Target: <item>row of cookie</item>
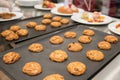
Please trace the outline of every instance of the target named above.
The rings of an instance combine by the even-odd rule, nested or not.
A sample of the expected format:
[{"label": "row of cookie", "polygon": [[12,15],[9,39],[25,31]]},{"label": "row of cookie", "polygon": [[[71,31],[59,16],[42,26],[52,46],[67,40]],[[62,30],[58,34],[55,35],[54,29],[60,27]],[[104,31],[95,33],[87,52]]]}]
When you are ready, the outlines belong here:
[{"label": "row of cookie", "polygon": [[[56,28],[61,27],[63,23],[64,24],[68,24],[69,23],[69,19],[65,18],[61,18],[60,16],[54,16],[52,20],[50,19],[44,19],[40,22],[43,23],[40,25],[45,25],[43,26],[50,24],[51,27]],[[38,23],[34,21],[31,21],[29,22],[25,25],[29,28],[35,28],[35,30],[39,30],[39,27],[37,27]]]},{"label": "row of cookie", "polygon": [[15,26],[11,26],[8,30],[5,30],[1,32],[1,36],[5,38],[6,40],[10,41],[19,39],[19,37],[26,36],[29,34],[29,33],[27,29],[23,29],[19,26],[13,25]]},{"label": "row of cookie", "polygon": [[[42,24],[40,25],[43,26],[50,24],[51,26],[56,28],[57,27],[63,26],[61,25],[64,24],[68,24],[69,23],[69,19],[65,18],[63,18],[60,16],[54,16],[53,18],[53,15],[49,13],[43,15],[43,19],[41,21]],[[29,22],[25,25],[29,28],[35,28],[35,30],[39,30],[40,27],[39,27],[38,23],[34,21],[31,21]],[[44,30],[45,30],[45,29],[44,28]]]},{"label": "row of cookie", "polygon": [[[49,13],[43,15],[43,20],[40,22],[44,25],[48,25],[49,24],[53,27],[59,27],[63,24],[68,24],[69,23],[69,19],[60,17],[61,16],[54,16],[53,18],[53,15]],[[34,28],[36,25],[37,27],[37,22],[33,21],[29,22],[25,25],[29,28]],[[37,28],[35,28],[35,29],[36,29]]]},{"label": "row of cookie", "polygon": [[[36,62],[29,62],[25,64],[22,69],[23,73],[28,74],[26,75],[31,75],[31,76],[40,74],[42,71],[42,67],[40,63]],[[86,69],[86,65],[84,63],[77,61],[73,62],[70,62],[67,66],[67,68],[68,72],[74,75],[81,75],[85,73]],[[19,60],[21,56],[20,55],[19,53],[14,52],[10,52],[6,54],[3,56],[3,61],[6,63],[14,63]],[[50,54],[50,57],[51,59],[59,61],[61,58],[62,61],[66,59],[67,57],[66,52],[61,50],[57,50],[53,52]]]},{"label": "row of cookie", "polygon": [[[79,51],[83,49],[81,48],[83,48],[81,44],[80,43],[84,43],[85,44],[92,42],[92,37],[88,36],[87,34],[83,33],[84,35],[79,36],[78,41],[81,42],[79,43],[73,42],[75,43],[68,44],[68,50],[73,51]],[[97,43],[99,44],[97,44],[98,48],[99,48],[103,50],[107,50],[111,49],[111,44],[109,43],[117,43],[118,42],[118,38],[116,36],[110,35],[106,35],[104,38],[104,40]],[[53,44],[60,44],[64,42],[64,39],[60,36],[57,35],[52,37],[48,40]],[[66,32],[64,35],[64,37],[69,38],[75,38],[76,37],[76,33],[74,32]],[[86,31],[85,29],[83,32]]]}]

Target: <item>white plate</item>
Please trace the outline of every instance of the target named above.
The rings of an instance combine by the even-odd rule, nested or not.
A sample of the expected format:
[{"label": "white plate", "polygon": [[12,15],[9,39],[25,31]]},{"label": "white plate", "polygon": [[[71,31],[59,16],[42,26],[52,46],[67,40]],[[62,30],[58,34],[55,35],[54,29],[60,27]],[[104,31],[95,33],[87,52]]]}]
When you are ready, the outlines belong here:
[{"label": "white plate", "polygon": [[23,13],[17,12],[10,12],[13,13],[17,16],[15,16],[9,19],[4,19],[0,18],[0,22],[4,21],[8,21],[18,19],[22,17],[23,15]]},{"label": "white plate", "polygon": [[116,29],[116,25],[120,24],[120,22],[112,22],[114,23],[110,23],[108,26],[108,29],[112,32],[117,34],[120,35],[120,31],[119,33]]},{"label": "white plate", "polygon": [[[74,13],[71,17],[72,20],[80,23],[91,25],[100,25],[107,24],[111,22],[112,22],[112,18],[108,16],[104,15],[101,15],[105,17],[104,21],[102,22],[89,22],[81,18],[81,15],[84,13]],[[92,16],[92,13],[89,13],[89,16]]]},{"label": "white plate", "polygon": [[[51,12],[52,13],[57,15],[66,16],[72,16],[72,14],[64,14],[57,11],[58,9],[58,7],[56,7],[52,9]],[[78,11],[79,9],[79,13],[84,12],[84,10],[79,8]]]},{"label": "white plate", "polygon": [[37,4],[39,5],[34,5],[35,10],[36,9],[43,10],[51,10],[53,8],[44,8],[43,9],[42,4]]},{"label": "white plate", "polygon": [[37,4],[41,3],[41,1],[37,0],[16,0],[15,3],[20,6],[28,7],[32,7]]}]

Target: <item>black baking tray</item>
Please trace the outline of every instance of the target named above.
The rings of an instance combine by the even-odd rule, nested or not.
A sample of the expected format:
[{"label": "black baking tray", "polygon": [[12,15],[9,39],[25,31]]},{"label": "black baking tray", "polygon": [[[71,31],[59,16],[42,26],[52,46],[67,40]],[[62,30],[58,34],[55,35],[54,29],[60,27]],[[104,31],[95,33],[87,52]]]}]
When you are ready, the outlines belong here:
[{"label": "black baking tray", "polygon": [[[101,32],[100,31],[94,30],[95,31],[95,35],[92,37],[93,41],[91,43],[87,44],[82,44],[83,48],[83,50],[79,52],[72,52],[68,51],[67,46],[70,42],[78,42],[78,38],[81,34],[82,36],[82,31],[85,29],[89,29],[89,28],[84,26],[78,25],[76,26],[72,26],[74,27],[67,28],[63,30],[57,31],[50,34],[45,35],[41,37],[37,40],[30,42],[20,47],[6,51],[0,54],[0,63],[1,69],[5,71],[8,75],[12,76],[12,80],[43,80],[44,77],[50,74],[58,73],[64,76],[65,78],[65,80],[89,80],[98,72],[106,65],[118,54],[119,54],[120,50],[120,40],[119,42],[115,44],[111,44],[112,46],[111,50],[101,50],[97,47],[97,43],[103,40],[103,38],[107,35],[109,34]],[[40,75],[34,76],[29,76],[23,73],[22,71],[22,67],[23,67],[25,63],[29,62],[31,61],[35,61],[41,64],[42,66],[42,72]],[[84,63],[86,65],[87,69],[85,73],[86,74],[84,74],[80,76],[76,76],[72,75],[66,70],[66,66],[73,61],[80,61]],[[66,51],[69,57],[68,58],[65,62],[61,63],[54,62],[49,59],[49,55],[52,51],[60,49]],[[6,53],[11,51],[14,51],[20,53],[21,57],[21,59],[17,62],[13,64],[4,64],[2,60],[2,56]],[[103,60],[99,62],[92,61],[87,58],[85,54],[86,52],[87,51],[92,49],[94,49],[99,50],[103,52],[105,56],[104,60]],[[43,51],[39,53],[35,53],[28,51],[28,46],[33,43],[40,43],[44,45],[44,51]],[[49,42],[50,37],[54,36],[55,35],[59,35],[63,37],[64,39],[64,41],[63,43],[58,45],[54,45]],[[77,37],[73,39],[68,39],[64,38],[64,34],[67,31],[74,31],[77,33]]]},{"label": "black baking tray", "polygon": [[[17,40],[9,41],[5,40],[1,35],[0,38],[3,42],[9,43],[8,44],[12,42],[18,43],[22,41],[28,40],[29,39],[34,38],[38,36],[44,35],[55,31],[69,27],[73,26],[71,25],[79,24],[71,20],[70,19],[69,17],[61,17],[63,18],[67,18],[70,20],[69,24],[63,24],[61,27],[57,28],[53,28],[49,25],[45,25],[47,26],[47,30],[45,31],[37,31],[33,28],[27,28],[26,25],[28,22],[33,21],[38,22],[36,23],[41,24],[41,20],[43,20],[43,15],[35,17],[34,17],[21,20],[20,20],[15,23],[15,21],[13,22],[12,20],[10,24],[10,21],[9,24],[5,23],[7,24],[3,23],[3,25],[1,22],[0,27],[0,33],[5,30],[10,28],[10,26],[14,25],[18,25],[22,28],[27,29],[29,32],[28,36],[22,37],[21,37]],[[55,16],[57,15],[52,15]]]}]

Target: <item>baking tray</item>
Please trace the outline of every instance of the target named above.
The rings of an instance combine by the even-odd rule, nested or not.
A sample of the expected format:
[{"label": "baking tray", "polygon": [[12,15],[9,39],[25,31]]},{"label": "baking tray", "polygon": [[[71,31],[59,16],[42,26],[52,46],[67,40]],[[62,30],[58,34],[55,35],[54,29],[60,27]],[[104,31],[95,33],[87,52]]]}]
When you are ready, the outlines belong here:
[{"label": "baking tray", "polygon": [[[65,24],[58,28],[53,28],[49,25],[46,25],[47,29],[46,31],[36,31],[35,29],[31,28],[27,28],[26,25],[28,22],[33,21],[38,22],[36,23],[41,24],[41,20],[43,19],[43,15],[35,17],[34,17],[21,20],[17,21],[16,23],[12,21],[11,23],[7,24],[2,24],[1,22],[0,28],[1,26],[0,33],[5,30],[8,29],[9,29],[10,26],[14,25],[18,25],[22,28],[27,29],[29,32],[28,36],[22,37],[21,37],[17,40],[9,41],[5,40],[1,35],[0,38],[3,42],[9,43],[8,44],[12,42],[18,43],[19,42],[24,41],[29,39],[34,38],[38,36],[44,35],[48,33],[49,33],[62,29],[69,27],[76,24],[79,24],[71,20],[70,19],[69,17],[61,17],[63,18],[67,18],[70,20],[69,24]],[[55,16],[57,15],[52,15]]]},{"label": "baking tray", "polygon": [[[119,54],[120,50],[120,40],[119,42],[115,44],[111,44],[112,46],[111,50],[101,50],[97,47],[97,43],[100,41],[102,41],[105,36],[109,34],[101,32],[100,31],[94,30],[95,31],[95,35],[92,37],[93,41],[91,43],[87,44],[82,44],[83,48],[83,50],[79,52],[71,52],[67,50],[67,45],[71,42],[78,42],[78,40],[77,40],[80,35],[82,35],[82,31],[85,29],[88,29],[88,27],[82,26],[80,25],[76,25],[78,26],[73,26],[69,28],[67,28],[63,30],[57,31],[50,34],[45,35],[39,38],[39,39],[32,42],[30,42],[20,47],[6,51],[0,54],[0,63],[1,69],[5,71],[8,75],[12,76],[12,80],[43,80],[44,77],[50,74],[54,73],[58,73],[64,76],[65,78],[65,80],[89,80],[98,72],[107,64],[118,54]],[[22,67],[23,67],[25,63],[30,62],[30,61],[34,61],[39,62],[42,66],[43,72],[39,75],[35,76],[31,76],[25,75],[22,71]],[[73,61],[80,61],[84,63],[87,67],[87,71],[83,75],[79,76],[74,76],[70,74],[69,73],[66,69],[66,66]],[[68,58],[65,62],[61,63],[54,62],[49,59],[49,54],[53,51],[58,49],[60,49],[66,51],[69,57]],[[8,65],[3,63],[2,58],[2,56],[6,53],[10,51],[14,51],[20,53],[22,57],[21,58],[19,61],[13,64]],[[104,60],[103,60],[99,62],[92,61],[88,59],[85,55],[86,51],[91,50],[91,49],[95,49],[99,50],[103,52],[105,56]],[[28,51],[28,46],[33,43],[40,43],[44,45],[44,51],[39,53],[35,53]],[[54,45],[49,42],[49,38],[55,35],[59,35],[63,37],[64,38],[64,42],[63,43],[58,45]],[[77,33],[77,37],[73,39],[67,39],[63,36],[66,31],[75,31]]]}]

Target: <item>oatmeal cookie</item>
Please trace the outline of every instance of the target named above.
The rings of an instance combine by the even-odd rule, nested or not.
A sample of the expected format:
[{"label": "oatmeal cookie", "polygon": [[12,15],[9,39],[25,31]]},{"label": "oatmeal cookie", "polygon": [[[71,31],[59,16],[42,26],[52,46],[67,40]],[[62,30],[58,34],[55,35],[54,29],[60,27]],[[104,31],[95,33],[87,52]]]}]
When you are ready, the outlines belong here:
[{"label": "oatmeal cookie", "polygon": [[69,38],[75,38],[77,34],[76,33],[72,31],[69,31],[64,33],[64,37]]},{"label": "oatmeal cookie", "polygon": [[105,41],[102,41],[98,43],[98,48],[105,50],[107,50],[111,49],[111,44],[110,43]]},{"label": "oatmeal cookie", "polygon": [[63,24],[68,24],[69,23],[69,19],[65,18],[64,18],[59,21]]},{"label": "oatmeal cookie", "polygon": [[44,48],[42,44],[38,43],[35,43],[31,44],[28,48],[29,51],[36,52],[40,52],[44,50]]},{"label": "oatmeal cookie", "polygon": [[50,24],[53,28],[57,28],[61,26],[62,24],[59,22],[51,22],[51,24]]},{"label": "oatmeal cookie", "polygon": [[71,42],[73,43],[69,43],[68,46],[68,50],[73,52],[77,52],[82,50],[83,48],[81,44],[76,42]]},{"label": "oatmeal cookie", "polygon": [[45,24],[50,24],[52,21],[49,19],[44,19],[41,21],[43,25],[44,24],[47,25]]},{"label": "oatmeal cookie", "polygon": [[61,50],[56,50],[50,54],[49,57],[52,61],[61,62],[65,61],[68,57],[67,53],[65,51]]},{"label": "oatmeal cookie", "polygon": [[27,29],[21,29],[16,32],[19,36],[27,36],[29,32],[28,31]]},{"label": "oatmeal cookie", "polygon": [[118,38],[116,36],[110,35],[108,35],[104,37],[104,40],[111,43],[117,43],[118,42]]},{"label": "oatmeal cookie", "polygon": [[25,25],[29,28],[34,28],[37,24],[37,22],[31,21],[32,22],[29,22]]},{"label": "oatmeal cookie", "polygon": [[92,40],[93,39],[89,36],[83,35],[79,37],[78,40],[79,42],[83,43],[87,44],[85,43],[90,43]]},{"label": "oatmeal cookie", "polygon": [[26,75],[34,76],[40,74],[42,72],[42,68],[40,64],[37,62],[29,62],[25,64],[22,69],[23,73],[28,74]]},{"label": "oatmeal cookie", "polygon": [[59,21],[63,18],[59,16],[55,16],[51,19],[54,21]]},{"label": "oatmeal cookie", "polygon": [[60,36],[56,36],[58,35],[52,37],[48,40],[53,44],[60,44],[64,42],[64,39]]},{"label": "oatmeal cookie", "polygon": [[67,68],[68,72],[72,74],[77,76],[80,75],[84,74],[86,70],[86,65],[84,63],[77,61],[73,62],[72,62],[67,65]]},{"label": "oatmeal cookie", "polygon": [[35,25],[35,30],[40,31],[45,31],[46,30],[46,26],[44,25],[37,25],[36,27]]},{"label": "oatmeal cookie", "polygon": [[21,57],[19,53],[15,52],[10,52],[6,53],[3,57],[3,62],[7,64],[11,64],[17,62]]},{"label": "oatmeal cookie", "polygon": [[91,60],[96,61],[100,61],[104,59],[104,56],[103,52],[96,50],[90,50],[86,52],[87,59],[88,58]]},{"label": "oatmeal cookie", "polygon": [[10,41],[19,39],[19,37],[16,33],[12,33],[5,37],[6,40]]},{"label": "oatmeal cookie", "polygon": [[93,30],[87,29],[85,29],[82,33],[83,35],[92,36],[95,34]]},{"label": "oatmeal cookie", "polygon": [[14,25],[10,27],[10,30],[15,32],[21,29],[21,27],[17,25]]},{"label": "oatmeal cookie", "polygon": [[51,74],[47,76],[42,80],[65,80],[63,76],[59,74]]},{"label": "oatmeal cookie", "polygon": [[9,30],[5,30],[1,32],[1,35],[4,37],[8,36],[9,34],[14,33],[13,31]]},{"label": "oatmeal cookie", "polygon": [[52,18],[52,14],[48,13],[43,16],[44,19],[48,19]]}]

